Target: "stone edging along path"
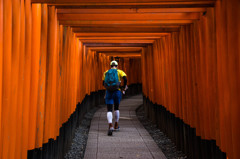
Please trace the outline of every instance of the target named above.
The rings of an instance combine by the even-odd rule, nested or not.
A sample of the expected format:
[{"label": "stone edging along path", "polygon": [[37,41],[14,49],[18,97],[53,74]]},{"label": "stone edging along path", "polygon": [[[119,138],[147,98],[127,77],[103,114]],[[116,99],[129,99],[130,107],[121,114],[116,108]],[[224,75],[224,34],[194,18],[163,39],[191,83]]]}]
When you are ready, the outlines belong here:
[{"label": "stone edging along path", "polygon": [[[186,156],[177,150],[171,142],[162,132],[158,131],[156,127],[149,121],[143,117],[144,110],[138,109],[137,116],[135,111],[142,103],[142,96],[138,95],[123,100],[120,106],[121,115],[120,122],[121,130],[118,132],[114,132],[112,137],[107,136],[107,132],[106,109],[105,105],[101,105],[92,109],[89,113],[86,114],[80,126],[76,129],[75,136],[72,143],[71,148],[65,156],[66,159],[80,159],[84,158],[84,153],[86,158],[126,158],[166,158],[165,156],[170,159],[186,159]],[[164,155],[162,152],[158,147],[158,146],[163,149]],[[159,143],[162,143],[162,146],[159,146]],[[163,136],[161,138],[155,136]],[[139,136],[135,137],[137,133]],[[86,148],[87,142],[88,144],[87,149]],[[142,123],[144,126],[143,128]]]},{"label": "stone edging along path", "polygon": [[120,131],[114,132],[112,137],[107,135],[108,126],[106,116],[107,112],[106,108],[102,108],[97,111],[94,116],[92,120],[90,129],[88,139],[87,145],[84,158],[87,159],[106,159],[113,158],[111,159],[118,158],[130,158],[135,159],[133,158],[151,159],[155,158],[160,159],[166,159],[165,156],[149,134],[139,121],[136,115],[135,109],[144,102],[141,95],[137,95],[123,100],[120,105]]}]

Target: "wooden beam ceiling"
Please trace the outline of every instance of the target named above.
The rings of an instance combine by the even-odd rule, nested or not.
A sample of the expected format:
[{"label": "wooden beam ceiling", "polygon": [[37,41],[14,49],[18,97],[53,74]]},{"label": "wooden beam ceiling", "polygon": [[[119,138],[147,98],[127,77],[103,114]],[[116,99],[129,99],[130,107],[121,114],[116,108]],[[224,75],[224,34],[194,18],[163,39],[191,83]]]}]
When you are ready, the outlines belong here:
[{"label": "wooden beam ceiling", "polygon": [[89,50],[96,51],[96,53],[103,54],[108,56],[119,57],[125,57],[136,58],[140,58],[141,56],[142,51],[142,47],[88,47]]},{"label": "wooden beam ceiling", "polygon": [[147,47],[148,45],[149,44],[141,43],[82,43],[87,47]]},{"label": "wooden beam ceiling", "polygon": [[167,0],[169,1],[163,0],[151,0],[149,3],[149,0],[138,0],[140,1],[132,0],[32,0],[32,3],[47,3],[51,5],[61,5],[68,6],[75,5],[73,6],[84,5],[95,5],[93,6],[99,5],[99,6],[103,5],[107,6],[105,5],[153,5],[151,4],[160,5],[182,5],[186,4],[190,5],[197,4],[197,5],[204,4],[212,4],[217,0]]},{"label": "wooden beam ceiling", "polygon": [[136,21],[132,20],[126,21],[127,20],[119,21],[114,20],[110,21],[103,21],[85,20],[72,20],[66,19],[68,20],[59,20],[59,23],[63,25],[72,26],[79,26],[83,25],[87,26],[98,25],[147,25],[145,24],[152,25],[184,25],[193,23],[193,20],[159,20],[146,20]]},{"label": "wooden beam ceiling", "polygon": [[140,43],[146,44],[150,44],[154,43],[154,40],[134,40],[130,39],[124,40],[114,40],[110,39],[112,40],[108,40],[102,39],[104,40],[99,39],[101,40],[81,40],[81,42],[86,43],[102,43],[100,44],[109,43],[126,43],[124,44],[133,43],[137,43],[142,44]]},{"label": "wooden beam ceiling", "polygon": [[132,58],[137,57],[141,57],[141,54],[135,55],[130,53],[128,54],[117,54],[115,55],[105,54],[106,56],[119,57],[123,57]]},{"label": "wooden beam ceiling", "polygon": [[81,9],[77,8],[79,9],[58,9],[58,13],[61,14],[121,14],[125,13],[123,14],[144,13],[181,13],[198,12],[205,12],[206,10],[206,8],[131,8],[113,9],[97,9],[99,8],[93,9]]},{"label": "wooden beam ceiling", "polygon": [[96,53],[105,54],[106,56],[121,57],[141,57],[141,52],[124,52],[120,51],[110,52],[103,51],[99,51]]},{"label": "wooden beam ceiling", "polygon": [[76,36],[79,37],[136,37],[149,36],[153,37],[151,36],[160,37],[165,36],[171,34],[169,33],[76,33]]},{"label": "wooden beam ceiling", "polygon": [[153,14],[149,13],[139,13],[137,14],[58,14],[58,19],[61,21],[67,20],[67,21],[71,20],[78,21],[141,21],[148,20],[146,21],[153,20],[192,20],[199,19],[200,17],[199,13],[157,13]]},{"label": "wooden beam ceiling", "polygon": [[119,52],[97,52],[100,53],[105,54],[109,56],[117,56],[126,55],[137,56],[141,56],[141,53],[127,52],[123,52],[117,51]]},{"label": "wooden beam ceiling", "polygon": [[109,51],[114,52],[118,51],[127,52],[140,52],[142,51],[142,47],[116,47],[118,46],[114,47],[105,47],[91,46],[93,47],[88,47],[88,49],[92,49],[91,50],[99,52],[100,51],[104,51],[104,52],[108,51],[111,52]]},{"label": "wooden beam ceiling", "polygon": [[149,2],[149,0],[139,0],[137,3],[136,0],[32,0],[33,4],[34,2],[39,3],[51,3],[60,4],[69,3],[73,4],[84,3],[116,3],[135,3],[139,4],[143,3],[154,3],[158,2],[165,3],[196,3],[205,3],[214,1],[212,0],[169,0],[166,2],[166,0],[152,0]]},{"label": "wooden beam ceiling", "polygon": [[60,25],[66,26],[70,26],[78,39],[82,42],[86,49],[90,49],[99,53],[103,53],[110,56],[116,55],[127,56],[134,56],[134,54],[141,57],[142,48],[153,44],[155,40],[169,35],[173,32],[178,32],[181,26],[190,24],[200,19],[203,13],[207,11],[206,7],[214,7],[216,0],[136,0],[61,0],[32,0],[32,3],[46,3],[49,5],[54,5],[57,9],[57,16]]},{"label": "wooden beam ceiling", "polygon": [[168,28],[164,27],[157,27],[159,28],[153,27],[140,28],[136,27],[137,28],[133,27],[74,27],[73,30],[73,32],[78,33],[125,33],[154,33],[163,32],[161,33],[170,32],[175,32],[179,31],[179,28],[177,27],[173,28],[173,27]]},{"label": "wooden beam ceiling", "polygon": [[103,40],[107,39],[105,40],[128,40],[126,39],[133,40],[142,40],[140,39],[147,40],[154,40],[162,38],[160,37],[81,37],[81,36],[77,38],[80,40],[101,40],[99,39]]}]

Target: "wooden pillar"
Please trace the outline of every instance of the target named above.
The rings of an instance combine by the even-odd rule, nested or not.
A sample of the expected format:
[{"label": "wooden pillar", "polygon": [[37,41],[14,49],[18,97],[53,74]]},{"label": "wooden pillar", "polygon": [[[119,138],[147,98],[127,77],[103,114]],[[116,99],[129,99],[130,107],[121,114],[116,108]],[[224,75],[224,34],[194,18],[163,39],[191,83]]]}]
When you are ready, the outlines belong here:
[{"label": "wooden pillar", "polygon": [[15,151],[16,153],[17,149],[15,149],[16,140],[18,136],[16,135],[18,121],[16,120],[17,118],[18,96],[18,91],[19,83],[18,85],[19,67],[19,62],[20,42],[20,1],[18,0],[13,0],[12,3],[12,16],[13,20],[12,36],[12,64],[11,69],[12,67],[11,74],[11,103],[10,107],[11,109],[9,118],[11,118],[10,123],[10,131],[8,135],[10,136],[10,147],[9,152],[10,150],[9,158],[14,159],[15,157]]},{"label": "wooden pillar", "polygon": [[[240,158],[240,138],[239,133],[240,135],[240,129],[239,124],[240,118],[239,113],[240,115],[240,107],[239,109],[240,101],[239,99],[240,95],[240,42],[240,23],[238,19],[240,18],[240,2],[237,0],[233,0],[229,1],[226,1],[229,3],[224,7],[227,7],[227,22],[228,26],[227,31],[228,35],[228,39],[227,43],[228,47],[228,58],[227,58],[229,66],[228,74],[231,93],[230,94],[230,102],[228,105],[228,110],[230,105],[230,111],[231,115],[229,119],[231,122],[232,143],[231,141],[232,147],[233,155],[229,156],[230,158],[231,156],[235,159]],[[231,146],[229,150],[231,154]]]},{"label": "wooden pillar", "polygon": [[39,71],[40,50],[41,28],[41,4],[33,4],[32,7],[32,33],[33,31],[32,38],[32,49],[31,72],[31,83],[30,92],[31,96],[30,100],[29,119],[29,148],[30,150],[35,148],[36,141],[37,115],[37,107],[38,91]]},{"label": "wooden pillar", "polygon": [[20,43],[19,62],[19,69],[18,86],[17,111],[17,116],[16,114],[17,119],[17,123],[16,127],[17,131],[15,132],[17,137],[15,148],[16,152],[15,154],[15,158],[21,158],[22,148],[21,150],[22,144],[22,140],[23,126],[22,128],[23,122],[23,96],[24,96],[23,92],[25,88],[24,87],[24,71],[25,53],[25,7],[24,0],[21,0],[21,4],[20,23]]},{"label": "wooden pillar", "polygon": [[44,139],[44,143],[47,143],[49,139],[54,137],[54,131],[55,125],[54,127],[55,119],[55,109],[56,95],[55,97],[56,89],[56,32],[57,34],[56,25],[56,20],[55,18],[56,14],[55,7],[53,6],[49,6],[48,26],[48,37],[47,56],[47,62],[46,89],[46,95],[45,118]]},{"label": "wooden pillar", "polygon": [[41,25],[38,27],[41,27],[40,51],[39,64],[39,81],[38,85],[37,112],[36,116],[37,120],[37,129],[38,131],[36,133],[36,148],[38,148],[42,147],[43,141],[44,122],[45,110],[45,102],[46,82],[46,68],[47,62],[46,64],[47,58],[47,46],[48,26],[48,9],[46,4],[42,4],[41,7]]},{"label": "wooden pillar", "polygon": [[[3,75],[2,77],[3,69],[3,0],[0,0],[0,153],[1,155],[2,153],[2,115],[3,117],[2,110],[2,89]],[[0,159],[2,157],[0,154]]]},{"label": "wooden pillar", "polygon": [[239,1],[235,0],[224,0],[222,1],[217,1],[216,6],[216,24],[217,36],[217,56],[218,64],[217,62],[218,76],[219,112],[220,119],[219,120],[220,141],[216,141],[223,151],[227,151],[227,156],[234,159],[240,157],[240,153],[239,150],[240,146],[239,141],[239,135],[240,131],[239,126],[239,115],[240,111],[239,106],[239,90],[240,86],[238,80],[239,82],[239,43],[239,31],[239,21],[235,20],[240,17],[239,6]]},{"label": "wooden pillar", "polygon": [[22,158],[27,158],[28,142],[29,133],[28,135],[29,127],[29,117],[30,97],[30,91],[31,71],[31,54],[32,48],[31,50],[32,44],[32,19],[31,6],[31,2],[30,0],[26,0],[25,3],[25,16],[26,14],[25,20],[26,24],[25,25],[25,40],[26,38],[25,45],[25,50],[24,77],[24,86],[23,95],[24,93],[23,100],[23,120],[22,139]]},{"label": "wooden pillar", "polygon": [[4,0],[3,3],[3,71],[2,96],[3,94],[2,103],[3,104],[2,111],[2,150],[1,157],[4,158],[9,158],[10,156],[10,141],[9,139],[11,138],[10,133],[11,130],[9,117],[11,116],[11,88],[11,77],[12,49],[12,0]]}]

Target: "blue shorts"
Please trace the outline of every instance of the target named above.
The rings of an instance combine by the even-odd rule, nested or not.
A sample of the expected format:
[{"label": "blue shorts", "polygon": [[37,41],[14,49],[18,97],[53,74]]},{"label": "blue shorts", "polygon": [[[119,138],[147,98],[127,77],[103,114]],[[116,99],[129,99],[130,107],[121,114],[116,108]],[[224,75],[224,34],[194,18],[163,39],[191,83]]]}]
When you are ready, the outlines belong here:
[{"label": "blue shorts", "polygon": [[108,104],[120,104],[120,102],[122,98],[122,96],[121,91],[117,90],[112,92],[107,90],[106,92],[105,103]]}]

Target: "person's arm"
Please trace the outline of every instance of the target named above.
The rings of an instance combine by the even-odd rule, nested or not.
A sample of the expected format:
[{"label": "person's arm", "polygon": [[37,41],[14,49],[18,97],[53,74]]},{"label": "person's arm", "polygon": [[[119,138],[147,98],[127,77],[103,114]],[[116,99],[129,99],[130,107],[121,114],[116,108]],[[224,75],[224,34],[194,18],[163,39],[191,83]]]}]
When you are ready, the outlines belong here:
[{"label": "person's arm", "polygon": [[126,92],[127,88],[127,77],[125,76],[123,76],[124,84],[124,89]]},{"label": "person's arm", "polygon": [[104,85],[105,75],[106,71],[105,73],[104,71],[102,79],[103,81],[103,87]]},{"label": "person's arm", "polygon": [[128,89],[127,84],[127,76],[125,72],[121,71],[120,76],[121,74],[121,76],[124,81],[124,91],[126,91]]},{"label": "person's arm", "polygon": [[123,89],[124,93],[125,95],[125,91],[128,89],[127,84],[127,77],[126,73],[121,70],[118,70],[118,72],[120,76],[124,81],[124,91]]}]

